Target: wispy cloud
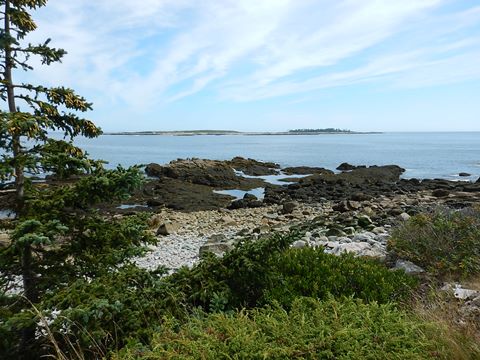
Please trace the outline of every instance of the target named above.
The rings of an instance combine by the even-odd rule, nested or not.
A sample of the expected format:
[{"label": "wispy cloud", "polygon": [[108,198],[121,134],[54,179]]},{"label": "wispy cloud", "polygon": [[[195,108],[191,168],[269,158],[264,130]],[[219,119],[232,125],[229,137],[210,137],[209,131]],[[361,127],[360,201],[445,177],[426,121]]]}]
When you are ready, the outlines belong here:
[{"label": "wispy cloud", "polygon": [[[64,63],[40,74],[41,80],[53,83],[65,83],[99,93],[103,101],[123,103],[138,109],[163,105],[207,90],[223,100],[248,101],[315,91],[365,82],[381,82],[394,87],[416,87],[463,81],[480,77],[478,65],[480,26],[480,7],[466,7],[450,11],[442,11],[452,3],[445,0],[338,0],[143,0],[141,6],[129,0],[103,0],[86,2],[81,0],[50,0],[47,8],[38,14],[39,30],[31,41],[52,35],[55,44],[69,50]],[[471,31],[460,31],[468,27]]]}]

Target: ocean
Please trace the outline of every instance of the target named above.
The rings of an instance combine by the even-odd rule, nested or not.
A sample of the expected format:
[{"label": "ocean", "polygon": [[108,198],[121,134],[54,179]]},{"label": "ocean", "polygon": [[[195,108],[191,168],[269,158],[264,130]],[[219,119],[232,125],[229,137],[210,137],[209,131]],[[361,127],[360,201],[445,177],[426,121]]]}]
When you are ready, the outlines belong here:
[{"label": "ocean", "polygon": [[[179,158],[202,158],[224,160],[239,156],[265,161],[273,161],[284,167],[301,165],[323,167],[334,170],[342,161],[357,165],[377,165],[396,164],[406,169],[403,178],[441,178],[453,180],[477,180],[480,176],[480,132],[427,133],[339,134],[311,135],[265,135],[259,136],[237,135],[210,135],[188,136],[153,135],[104,135],[95,139],[78,138],[75,143],[82,147],[94,158],[109,161],[108,167],[127,166],[154,162],[164,164]],[[458,177],[461,171],[472,175],[467,177]]]}]

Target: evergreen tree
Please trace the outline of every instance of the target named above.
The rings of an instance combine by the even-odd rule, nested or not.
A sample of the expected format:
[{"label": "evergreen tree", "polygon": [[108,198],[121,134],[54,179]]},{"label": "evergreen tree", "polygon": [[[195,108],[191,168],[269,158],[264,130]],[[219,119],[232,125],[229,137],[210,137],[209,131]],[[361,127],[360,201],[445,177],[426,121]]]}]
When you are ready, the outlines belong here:
[{"label": "evergreen tree", "polygon": [[[37,28],[30,13],[46,5],[47,0],[0,0],[0,15],[3,26],[0,30],[0,98],[4,104],[0,109],[0,183],[13,182],[16,196],[15,207],[16,217],[11,246],[0,253],[0,277],[18,275],[22,278],[25,301],[24,308],[39,302],[45,290],[67,282],[69,278],[78,276],[78,268],[91,269],[90,263],[97,264],[98,260],[83,254],[88,246],[94,246],[101,255],[100,248],[127,247],[134,242],[137,246],[143,238],[141,231],[131,232],[130,237],[122,235],[120,230],[131,231],[131,227],[110,229],[101,218],[85,215],[89,205],[98,202],[123,197],[141,184],[141,176],[137,168],[108,171],[103,169],[100,162],[89,160],[85,152],[72,144],[75,136],[95,137],[101,134],[101,130],[88,120],[78,115],[91,109],[91,104],[68,88],[16,82],[13,75],[17,71],[32,71],[31,57],[39,57],[44,66],[60,61],[67,52],[50,46],[50,38],[40,44],[26,43],[26,36]],[[76,182],[66,182],[61,186],[50,187],[45,190],[35,187],[30,180],[31,175],[47,173],[61,179],[74,175],[93,175]],[[18,345],[23,357],[28,358],[37,356],[30,350],[35,338],[35,322],[27,322],[17,327],[23,329],[22,341]],[[103,244],[95,244],[97,233],[106,234],[101,240]],[[76,267],[69,265],[67,259],[77,256]],[[110,260],[111,264],[122,261],[121,256],[113,256]],[[63,140],[53,137],[53,132],[64,134]],[[113,242],[112,235],[117,237]]]}]

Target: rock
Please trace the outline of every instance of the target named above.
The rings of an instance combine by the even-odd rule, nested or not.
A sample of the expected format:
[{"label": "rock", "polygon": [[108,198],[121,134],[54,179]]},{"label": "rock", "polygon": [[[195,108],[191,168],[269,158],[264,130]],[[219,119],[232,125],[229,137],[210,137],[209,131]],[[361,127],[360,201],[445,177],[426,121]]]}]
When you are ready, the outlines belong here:
[{"label": "rock", "polygon": [[335,211],[341,212],[341,213],[349,211],[349,209],[348,205],[346,201],[342,201],[332,206],[332,209]]},{"label": "rock", "polygon": [[342,230],[337,228],[330,228],[326,233],[325,235],[328,237],[333,236],[344,236],[348,235]]},{"label": "rock", "polygon": [[207,241],[207,243],[214,243],[223,242],[227,241],[227,237],[223,234],[212,234]]},{"label": "rock", "polygon": [[459,175],[461,177],[467,177],[471,176],[471,174],[464,172],[460,172]]},{"label": "rock", "polygon": [[285,202],[282,206],[282,213],[285,214],[290,214],[297,208],[298,204],[299,203],[293,202]]},{"label": "rock", "polygon": [[386,233],[386,231],[384,227],[376,227],[371,230],[374,234],[378,235]]},{"label": "rock", "polygon": [[164,202],[162,200],[155,198],[151,198],[147,200],[147,206],[150,207],[156,207],[164,205]]},{"label": "rock", "polygon": [[245,193],[245,195],[243,197],[244,200],[252,201],[256,201],[259,199],[254,195],[249,193]]},{"label": "rock", "polygon": [[252,176],[257,176],[274,175],[278,174],[279,165],[271,162],[262,162],[252,159],[246,159],[242,157],[236,157],[228,162],[228,165],[237,170],[242,172],[247,175]]},{"label": "rock", "polygon": [[371,196],[369,196],[365,194],[362,192],[357,192],[351,196],[351,199],[355,201],[367,201],[371,199]]},{"label": "rock", "polygon": [[219,257],[222,257],[225,253],[233,248],[233,245],[228,243],[207,243],[200,247],[199,251],[199,255],[201,256],[209,251]]},{"label": "rock", "polygon": [[442,197],[446,197],[448,196],[450,192],[448,190],[442,189],[437,189],[432,192],[432,194],[433,196],[438,198]]},{"label": "rock", "polygon": [[307,242],[303,240],[298,240],[296,241],[291,245],[293,249],[294,248],[299,249],[307,247]]},{"label": "rock", "polygon": [[404,212],[397,216],[397,218],[401,221],[408,221],[411,217],[410,215]]},{"label": "rock", "polygon": [[352,241],[357,242],[368,242],[372,240],[374,238],[366,233],[359,233],[353,236]]},{"label": "rock", "polygon": [[344,253],[352,253],[356,256],[362,256],[374,258],[381,260],[385,260],[386,256],[386,250],[379,246],[372,246],[371,244],[364,242],[360,243],[356,242],[352,242],[350,243],[338,243],[334,248],[327,252],[331,253],[338,256]]},{"label": "rock", "polygon": [[394,269],[403,270],[408,274],[413,275],[424,273],[425,271],[424,269],[411,262],[406,260],[398,259],[395,264]]},{"label": "rock", "polygon": [[0,249],[3,248],[8,247],[10,245],[11,241],[10,236],[6,233],[0,233]]},{"label": "rock", "polygon": [[231,210],[246,208],[255,208],[262,207],[263,203],[261,201],[255,200],[250,199],[252,198],[246,198],[248,199],[242,198],[244,199],[239,199],[232,202],[227,208]]},{"label": "rock", "polygon": [[161,225],[160,226],[156,233],[157,236],[162,235],[160,236],[165,236],[174,234],[180,227],[177,223],[165,223]]},{"label": "rock", "polygon": [[261,225],[263,226],[255,227],[257,228],[253,229],[253,233],[258,234],[263,234],[269,232],[270,228],[270,227],[266,225]]},{"label": "rock", "polygon": [[357,166],[352,165],[348,163],[345,162],[341,164],[335,169],[342,171],[348,171],[353,170],[357,168]]},{"label": "rock", "polygon": [[342,230],[348,235],[354,235],[355,233],[355,228],[350,226],[351,227],[347,227]]},{"label": "rock", "polygon": [[261,179],[248,179],[237,175],[229,162],[224,161],[201,159],[181,159],[170,162],[167,166],[163,166],[156,164],[148,164],[146,168],[147,175],[161,178],[165,177],[174,179],[178,179],[186,182],[218,188],[240,188],[245,185],[249,184],[250,188],[259,187],[265,182]]},{"label": "rock", "polygon": [[300,167],[290,167],[282,169],[282,172],[287,175],[302,175],[321,174],[334,174],[333,171],[324,168],[318,167],[298,166]]},{"label": "rock", "polygon": [[163,166],[160,165],[155,163],[151,163],[146,166],[145,171],[148,176],[154,177],[158,177],[162,176],[163,172]]},{"label": "rock", "polygon": [[390,239],[390,235],[387,233],[382,233],[384,234],[379,234],[374,237],[374,240],[382,244],[387,244],[388,240]]},{"label": "rock", "polygon": [[269,220],[278,220],[279,217],[278,214],[274,214],[268,213],[264,215],[263,216],[263,217]]},{"label": "rock", "polygon": [[358,225],[363,228],[367,228],[371,226],[373,223],[373,222],[369,216],[365,215],[361,215],[357,217],[358,223]]},{"label": "rock", "polygon": [[347,207],[352,210],[356,210],[360,208],[361,206],[361,204],[359,202],[351,200],[348,200],[347,203]]},{"label": "rock", "polygon": [[462,288],[464,287],[458,284],[455,285],[454,294],[455,298],[463,300],[472,299],[478,296],[480,296],[480,292],[475,290]]}]

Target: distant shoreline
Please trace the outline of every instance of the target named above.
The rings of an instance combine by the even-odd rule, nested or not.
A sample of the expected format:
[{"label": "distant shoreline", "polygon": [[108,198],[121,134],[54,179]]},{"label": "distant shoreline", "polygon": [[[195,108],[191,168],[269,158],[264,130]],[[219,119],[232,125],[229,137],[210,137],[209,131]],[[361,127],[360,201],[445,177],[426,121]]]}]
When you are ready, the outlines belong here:
[{"label": "distant shoreline", "polygon": [[145,136],[153,136],[151,135],[162,136],[217,136],[233,135],[240,136],[255,136],[278,135],[295,135],[293,136],[302,135],[334,135],[338,134],[342,135],[359,134],[382,134],[382,132],[367,132],[345,131],[337,131],[333,132],[329,131],[295,132],[288,131],[282,132],[246,132],[234,131],[212,130],[195,130],[193,131],[149,131],[127,132],[107,132],[102,135],[122,135]]}]

